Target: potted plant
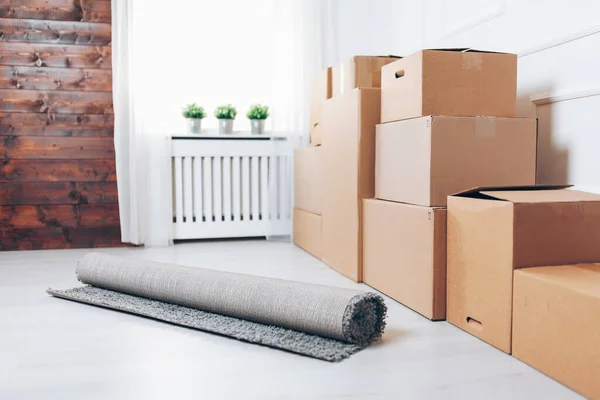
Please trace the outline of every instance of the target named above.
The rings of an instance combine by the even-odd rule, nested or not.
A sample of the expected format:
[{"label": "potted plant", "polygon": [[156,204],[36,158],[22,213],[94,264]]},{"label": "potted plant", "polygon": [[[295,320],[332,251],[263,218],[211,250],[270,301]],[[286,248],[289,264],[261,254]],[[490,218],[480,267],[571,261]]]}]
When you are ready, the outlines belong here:
[{"label": "potted plant", "polygon": [[267,119],[269,115],[269,110],[267,105],[254,104],[250,108],[246,116],[251,120],[251,134],[264,134],[264,125],[265,119]]},{"label": "potted plant", "polygon": [[195,103],[187,105],[183,112],[183,116],[188,120],[188,129],[190,133],[201,133],[201,121],[206,115],[203,107],[199,106]]},{"label": "potted plant", "polygon": [[216,108],[214,115],[218,119],[219,123],[219,134],[231,134],[233,130],[233,121],[237,114],[237,109],[230,104],[226,104],[228,105],[223,105]]}]

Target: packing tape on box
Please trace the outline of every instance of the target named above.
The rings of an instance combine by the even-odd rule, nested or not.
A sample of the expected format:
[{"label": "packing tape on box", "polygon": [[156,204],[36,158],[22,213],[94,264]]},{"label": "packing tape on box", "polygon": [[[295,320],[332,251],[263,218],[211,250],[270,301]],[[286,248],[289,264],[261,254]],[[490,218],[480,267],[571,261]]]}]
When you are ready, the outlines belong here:
[{"label": "packing tape on box", "polygon": [[475,137],[495,137],[495,132],[496,118],[494,117],[480,116],[475,118]]}]

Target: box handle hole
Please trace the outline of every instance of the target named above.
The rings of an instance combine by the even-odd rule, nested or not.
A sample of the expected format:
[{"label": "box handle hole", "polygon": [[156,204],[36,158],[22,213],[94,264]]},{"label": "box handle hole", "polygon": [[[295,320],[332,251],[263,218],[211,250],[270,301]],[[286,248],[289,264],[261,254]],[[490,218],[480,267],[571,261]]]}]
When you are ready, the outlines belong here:
[{"label": "box handle hole", "polygon": [[405,74],[405,70],[400,70],[396,72],[395,73],[395,78],[400,78],[404,76]]},{"label": "box handle hole", "polygon": [[473,328],[477,330],[482,330],[482,323],[479,321],[470,317],[467,317],[466,320],[467,324]]}]

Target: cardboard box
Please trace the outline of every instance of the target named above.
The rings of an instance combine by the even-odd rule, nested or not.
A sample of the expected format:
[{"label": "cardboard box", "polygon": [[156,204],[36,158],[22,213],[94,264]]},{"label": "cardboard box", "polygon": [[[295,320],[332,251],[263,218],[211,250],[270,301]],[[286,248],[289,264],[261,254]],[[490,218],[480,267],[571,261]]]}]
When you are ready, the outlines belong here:
[{"label": "cardboard box", "polygon": [[293,240],[294,244],[303,249],[317,258],[322,259],[322,217],[318,215],[295,208],[294,210],[293,233]]},{"label": "cardboard box", "polygon": [[426,317],[433,320],[444,320],[446,301],[446,210],[441,208],[432,208],[366,198],[364,202],[363,265],[363,281],[377,290],[389,296]]},{"label": "cardboard box", "polygon": [[313,83],[311,95],[310,126],[310,142],[311,146],[317,146],[322,144],[322,130],[321,126],[322,102],[332,97],[332,72],[331,68],[326,68],[318,74]]},{"label": "cardboard box", "polygon": [[374,197],[375,126],[378,122],[380,113],[380,89],[370,88],[367,89],[356,89],[326,101],[323,110],[323,127],[325,132],[322,151],[323,169],[323,201],[322,205],[323,225],[323,261],[332,268],[358,283],[362,280],[362,199]]},{"label": "cardboard box", "polygon": [[445,50],[423,50],[384,66],[381,71],[381,86],[382,90],[381,119],[382,123],[428,115],[469,116],[490,116],[513,117],[516,111],[517,56],[512,54],[485,52],[466,49],[447,49]]},{"label": "cardboard box", "polygon": [[447,320],[462,329],[508,353],[511,349],[513,271],[520,268],[593,262],[600,261],[600,195],[567,189],[563,186],[535,186],[531,187],[476,189],[448,197],[447,246]]},{"label": "cardboard box", "polygon": [[346,61],[333,67],[332,72],[332,95],[337,96],[357,88],[377,88],[381,87],[381,67],[396,60],[400,57],[392,56],[355,56]]},{"label": "cardboard box", "polygon": [[321,147],[304,148],[296,149],[294,153],[294,192],[295,200],[294,207],[319,215],[321,215],[322,203],[322,170]]},{"label": "cardboard box", "polygon": [[514,282],[513,354],[517,358],[560,382],[590,399],[600,399],[600,317],[600,263],[568,266],[531,268],[515,271]]},{"label": "cardboard box", "polygon": [[460,117],[428,116],[378,125],[376,137],[376,198],[428,206],[445,206],[448,195],[472,188],[484,186],[535,185],[537,139],[536,120],[531,118]]}]

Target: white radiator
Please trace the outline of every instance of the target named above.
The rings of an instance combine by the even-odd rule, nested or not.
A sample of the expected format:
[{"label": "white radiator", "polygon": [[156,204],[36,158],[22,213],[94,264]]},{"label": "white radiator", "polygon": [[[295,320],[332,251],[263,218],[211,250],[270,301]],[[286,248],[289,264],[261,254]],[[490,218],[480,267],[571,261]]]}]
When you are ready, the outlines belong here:
[{"label": "white radiator", "polygon": [[290,142],[284,139],[275,140],[267,137],[247,138],[218,138],[203,136],[172,137],[173,213],[174,239],[194,239],[292,235],[292,154]]}]

